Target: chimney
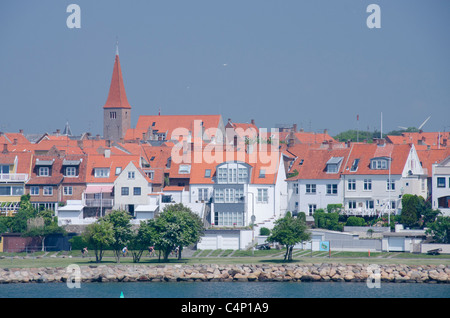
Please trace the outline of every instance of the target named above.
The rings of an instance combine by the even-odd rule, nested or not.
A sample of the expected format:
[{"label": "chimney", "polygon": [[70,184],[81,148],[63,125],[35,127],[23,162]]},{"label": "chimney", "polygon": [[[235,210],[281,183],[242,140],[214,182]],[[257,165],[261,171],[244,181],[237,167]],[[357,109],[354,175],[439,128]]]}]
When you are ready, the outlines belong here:
[{"label": "chimney", "polygon": [[22,134],[23,134],[23,129],[19,129],[19,133]]},{"label": "chimney", "polygon": [[324,134],[328,134],[328,130],[326,129],[324,129]]},{"label": "chimney", "polygon": [[100,135],[98,134],[97,133],[96,138],[97,141],[100,140]]},{"label": "chimney", "polygon": [[60,133],[60,129],[56,129],[56,135],[58,135],[59,137]]},{"label": "chimney", "polygon": [[6,142],[3,146],[3,151],[1,152],[5,154],[9,152],[8,149],[8,145]]},{"label": "chimney", "polygon": [[111,147],[111,140],[106,140],[105,142],[105,146],[109,148]]},{"label": "chimney", "polygon": [[297,124],[293,124],[293,131],[296,132],[297,132]]},{"label": "chimney", "polygon": [[288,147],[293,147],[295,143],[294,134],[292,131],[289,135],[288,140]]},{"label": "chimney", "polygon": [[304,132],[304,129],[302,128],[301,127],[300,132]]},{"label": "chimney", "polygon": [[254,119],[251,119],[251,124],[254,125],[255,125],[255,123]]},{"label": "chimney", "polygon": [[18,141],[17,137],[16,139],[15,137],[13,140],[13,145],[17,145]]},{"label": "chimney", "polygon": [[111,153],[111,149],[105,149],[104,152],[104,157],[106,158],[110,158]]}]

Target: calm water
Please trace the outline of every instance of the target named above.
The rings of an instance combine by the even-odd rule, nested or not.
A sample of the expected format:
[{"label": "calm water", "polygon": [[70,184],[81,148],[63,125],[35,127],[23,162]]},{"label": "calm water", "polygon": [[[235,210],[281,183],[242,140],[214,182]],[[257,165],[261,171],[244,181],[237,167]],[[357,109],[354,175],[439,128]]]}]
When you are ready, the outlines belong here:
[{"label": "calm water", "polygon": [[365,283],[310,282],[295,283],[281,282],[190,282],[173,283],[143,282],[125,283],[87,283],[81,284],[81,288],[68,288],[65,283],[59,283],[39,284],[35,283],[23,284],[0,284],[0,298],[119,298],[122,292],[125,298],[450,298],[450,284],[390,283],[381,283],[380,288],[368,288]]}]

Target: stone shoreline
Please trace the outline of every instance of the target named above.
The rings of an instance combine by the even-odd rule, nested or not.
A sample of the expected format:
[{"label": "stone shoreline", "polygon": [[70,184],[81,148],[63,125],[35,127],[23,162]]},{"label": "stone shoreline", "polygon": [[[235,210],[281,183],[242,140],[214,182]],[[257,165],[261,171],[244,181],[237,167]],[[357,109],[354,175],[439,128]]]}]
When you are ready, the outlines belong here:
[{"label": "stone shoreline", "polygon": [[[305,281],[322,282],[334,281],[339,282],[365,282],[379,278],[381,282],[406,283],[450,283],[450,265],[384,265],[325,263],[318,264],[288,264],[274,265],[270,264],[232,265],[199,264],[191,265],[96,265],[80,266],[80,282],[164,282],[203,281],[229,282],[236,281],[244,282],[261,281],[288,282],[301,282]],[[74,272],[65,267],[43,267],[39,268],[0,268],[0,284],[9,283],[45,283],[74,281],[72,277]]]}]

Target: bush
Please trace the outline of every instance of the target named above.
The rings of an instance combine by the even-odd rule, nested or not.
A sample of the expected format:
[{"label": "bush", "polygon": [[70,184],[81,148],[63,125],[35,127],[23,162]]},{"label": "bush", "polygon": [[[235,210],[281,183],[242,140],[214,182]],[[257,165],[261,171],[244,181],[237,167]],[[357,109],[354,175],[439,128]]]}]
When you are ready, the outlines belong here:
[{"label": "bush", "polygon": [[262,227],[260,230],[260,235],[263,236],[269,236],[270,234],[270,230],[268,228]]},{"label": "bush", "polygon": [[69,240],[69,242],[71,245],[71,249],[74,250],[80,250],[80,252],[83,248],[88,247],[88,250],[92,248],[86,243],[82,236],[74,236],[73,238]]},{"label": "bush", "polygon": [[365,219],[361,217],[351,216],[347,219],[346,226],[365,226],[366,224]]}]

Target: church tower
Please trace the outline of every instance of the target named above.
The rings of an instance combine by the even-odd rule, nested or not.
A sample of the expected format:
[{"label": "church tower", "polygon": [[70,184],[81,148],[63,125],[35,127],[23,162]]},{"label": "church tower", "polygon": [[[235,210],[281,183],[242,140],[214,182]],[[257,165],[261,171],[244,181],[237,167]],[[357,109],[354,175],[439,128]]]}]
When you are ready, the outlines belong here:
[{"label": "church tower", "polygon": [[103,109],[104,109],[103,137],[106,140],[121,142],[125,136],[126,132],[131,126],[131,107],[127,99],[123,80],[118,51],[118,47],[117,45],[113,72],[108,97]]}]

